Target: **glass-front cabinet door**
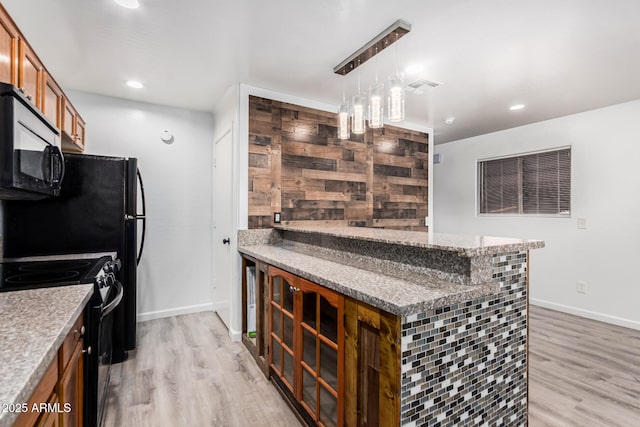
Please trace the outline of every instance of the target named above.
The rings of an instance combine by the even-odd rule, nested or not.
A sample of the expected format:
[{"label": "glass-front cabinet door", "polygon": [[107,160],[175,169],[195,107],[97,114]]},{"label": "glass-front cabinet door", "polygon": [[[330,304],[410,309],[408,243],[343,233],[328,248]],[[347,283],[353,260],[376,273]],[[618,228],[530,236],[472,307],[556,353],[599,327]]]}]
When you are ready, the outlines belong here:
[{"label": "glass-front cabinet door", "polygon": [[273,275],[270,273],[270,365],[276,375],[278,375],[291,392],[294,392],[294,305],[295,291],[293,285],[293,276],[284,272],[280,272]]},{"label": "glass-front cabinet door", "polygon": [[[271,287],[272,294],[271,303],[271,342],[272,368],[274,373],[280,377],[296,399],[317,425],[329,427],[338,427],[343,425],[344,367],[344,297],[335,292],[283,271],[270,267]],[[293,356],[293,378],[289,377],[289,365],[284,358]],[[289,341],[293,343],[293,347],[288,346]],[[291,337],[288,331],[293,331]]]}]

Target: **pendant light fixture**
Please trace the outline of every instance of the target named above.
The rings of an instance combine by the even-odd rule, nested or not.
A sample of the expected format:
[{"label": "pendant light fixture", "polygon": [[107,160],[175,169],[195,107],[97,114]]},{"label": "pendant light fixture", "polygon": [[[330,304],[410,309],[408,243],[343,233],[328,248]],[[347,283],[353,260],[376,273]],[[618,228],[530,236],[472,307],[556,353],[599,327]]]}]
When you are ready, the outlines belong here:
[{"label": "pendant light fixture", "polygon": [[349,123],[349,105],[346,100],[346,97],[344,88],[343,86],[343,91],[342,102],[338,110],[338,129],[337,133],[338,139],[345,140],[350,138]]},{"label": "pendant light fixture", "polygon": [[369,107],[368,111],[369,125],[370,128],[383,128],[384,102],[383,103],[384,92],[383,84],[376,79],[376,81],[371,86],[369,90],[369,101],[368,105]]},{"label": "pendant light fixture", "polygon": [[360,74],[358,74],[357,88],[357,92],[354,96],[353,95],[351,109],[352,107],[351,116],[352,121],[351,126],[351,132],[354,134],[363,134],[365,131],[365,120],[366,98],[361,92],[360,79]]},{"label": "pendant light fixture", "polygon": [[[399,71],[398,62],[398,48],[396,44],[395,52],[396,54],[396,74],[389,77],[388,108],[388,119],[392,122],[399,122],[405,120],[405,105],[404,82],[404,74]],[[397,39],[397,32],[396,37]]]},{"label": "pendant light fixture", "polygon": [[[384,88],[382,83],[378,81],[378,60],[376,57],[376,69],[375,82],[369,87],[368,108],[368,113],[369,127],[374,129],[383,127],[383,121],[384,109],[383,104]],[[377,53],[377,47],[376,49],[376,55]]]},{"label": "pendant light fixture", "polygon": [[405,105],[404,82],[404,78],[403,73],[396,71],[395,75],[389,77],[388,106],[388,119],[392,122],[399,122],[405,120]]}]

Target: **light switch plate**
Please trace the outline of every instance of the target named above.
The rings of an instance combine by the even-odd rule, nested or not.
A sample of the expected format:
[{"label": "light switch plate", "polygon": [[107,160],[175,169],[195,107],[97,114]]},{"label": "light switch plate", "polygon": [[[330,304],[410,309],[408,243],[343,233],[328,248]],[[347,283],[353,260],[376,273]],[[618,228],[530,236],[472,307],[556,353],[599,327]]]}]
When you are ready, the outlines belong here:
[{"label": "light switch plate", "polygon": [[279,212],[275,212],[274,215],[274,223],[276,224],[280,224],[281,222],[281,213]]}]

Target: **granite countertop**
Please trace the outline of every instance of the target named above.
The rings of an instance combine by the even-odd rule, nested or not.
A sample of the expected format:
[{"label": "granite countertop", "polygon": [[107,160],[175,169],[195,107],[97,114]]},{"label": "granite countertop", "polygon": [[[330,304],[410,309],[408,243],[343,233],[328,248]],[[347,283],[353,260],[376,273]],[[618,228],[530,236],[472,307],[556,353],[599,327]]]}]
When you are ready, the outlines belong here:
[{"label": "granite countertop", "polygon": [[238,251],[348,296],[399,316],[404,316],[429,309],[447,306],[498,292],[500,286],[494,282],[473,286],[462,285],[417,274],[409,278],[406,274],[401,278],[386,275],[303,254],[290,249],[286,245],[255,244],[239,246]]},{"label": "granite countertop", "polygon": [[540,248],[544,247],[544,242],[539,240],[532,240],[498,237],[418,232],[360,227],[306,227],[280,225],[273,228],[280,230],[323,235],[351,239],[394,244],[455,252],[466,257],[504,253]]},{"label": "granite countertop", "polygon": [[0,406],[0,427],[11,426],[17,417],[17,413],[3,411],[4,405],[27,403],[45,372],[52,362],[75,321],[82,312],[93,292],[93,284],[85,284],[0,293]]}]

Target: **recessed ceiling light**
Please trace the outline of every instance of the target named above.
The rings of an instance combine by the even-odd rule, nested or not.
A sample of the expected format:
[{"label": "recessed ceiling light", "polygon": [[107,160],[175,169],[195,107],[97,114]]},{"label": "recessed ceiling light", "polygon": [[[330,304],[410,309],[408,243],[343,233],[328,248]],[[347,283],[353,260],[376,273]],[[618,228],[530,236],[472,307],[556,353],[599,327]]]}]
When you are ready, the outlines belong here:
[{"label": "recessed ceiling light", "polygon": [[139,89],[143,88],[145,86],[140,81],[132,80],[127,80],[126,83],[126,85],[132,88]]},{"label": "recessed ceiling light", "polygon": [[526,107],[525,106],[524,104],[515,104],[517,105],[512,105],[509,109],[512,111],[520,110]]},{"label": "recessed ceiling light", "polygon": [[422,64],[412,64],[408,66],[405,69],[406,74],[411,75],[419,73],[422,71],[423,71],[424,67]]},{"label": "recessed ceiling light", "polygon": [[454,123],[455,119],[455,117],[449,117],[444,120],[444,121],[445,124],[449,125]]},{"label": "recessed ceiling light", "polygon": [[130,9],[137,9],[139,6],[139,1],[137,0],[114,0],[117,4],[125,8]]}]

